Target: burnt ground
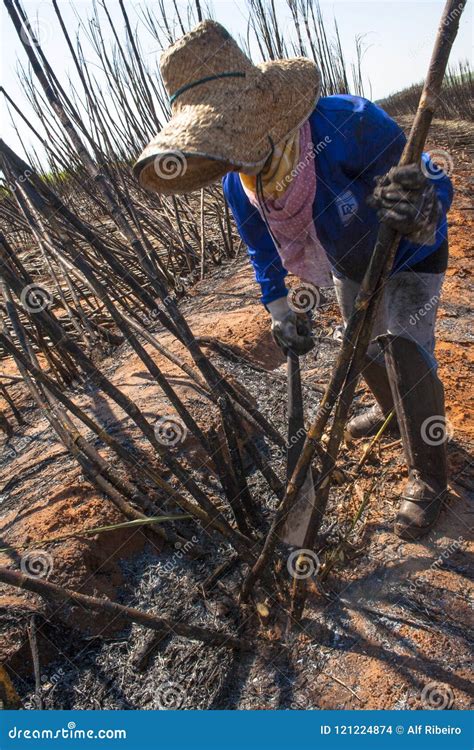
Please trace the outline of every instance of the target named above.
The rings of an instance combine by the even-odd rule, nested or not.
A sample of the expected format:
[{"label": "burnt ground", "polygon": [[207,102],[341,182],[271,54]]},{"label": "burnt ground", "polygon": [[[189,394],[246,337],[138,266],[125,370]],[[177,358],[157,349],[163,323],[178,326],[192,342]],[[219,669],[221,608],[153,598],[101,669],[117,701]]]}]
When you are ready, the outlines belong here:
[{"label": "burnt ground", "polygon": [[[204,645],[172,635],[165,637],[146,658],[142,655],[150,634],[139,628],[59,605],[48,608],[38,597],[4,586],[0,588],[1,660],[6,665],[25,708],[37,707],[26,624],[36,614],[44,708],[116,709],[199,708],[229,709],[468,708],[472,700],[469,665],[472,651],[472,589],[468,588],[472,554],[472,320],[472,163],[471,159],[472,127],[434,124],[433,143],[450,154],[457,195],[450,216],[451,259],[440,308],[437,351],[446,394],[449,439],[450,491],[447,505],[433,533],[416,544],[402,541],[393,534],[392,526],[406,470],[399,443],[385,436],[353,485],[334,486],[318,552],[321,560],[336,559],[324,582],[314,577],[300,631],[293,628],[283,648],[285,620],[282,598],[267,597],[270,619],[261,621],[252,606],[239,610],[235,603],[243,570],[237,567],[203,596],[201,586],[212,570],[232,554],[224,542],[188,521],[180,523],[179,532],[190,540],[186,550],[160,549],[149,532],[124,530],[50,544],[44,540],[123,520],[113,506],[84,479],[74,460],[67,455],[20,384],[10,389],[26,420],[9,442],[0,443],[0,548],[0,564],[17,568],[40,549],[47,553],[48,580],[187,622],[260,636],[264,643],[249,655]],[[262,411],[284,432],[286,423],[285,363],[270,339],[268,323],[244,253],[233,262],[212,272],[181,304],[196,334],[210,336],[237,349],[245,358],[230,359],[210,351],[218,367],[246,387]],[[308,420],[318,407],[319,395],[310,385],[326,383],[337,353],[340,318],[331,293],[315,319],[318,345],[304,360],[304,393]],[[126,344],[100,363],[111,380],[137,402],[151,420],[172,411]],[[147,346],[205,430],[214,423],[215,413],[183,372]],[[131,443],[138,439],[135,429],[109,401],[93,390],[73,397]],[[189,436],[176,450],[208,492],[218,497],[215,480],[196,443]],[[276,502],[258,472],[250,470],[248,482],[267,521]],[[348,473],[356,466],[368,441],[345,446],[339,463]],[[269,444],[268,459],[283,478],[284,458]],[[371,399],[361,385],[352,408],[359,412]],[[367,506],[346,541],[342,544],[363,498]],[[155,327],[157,338],[180,354],[180,346]],[[278,577],[287,582],[286,553],[282,551]],[[1,372],[14,372],[12,363],[3,360]],[[162,498],[163,509],[176,510]]]}]

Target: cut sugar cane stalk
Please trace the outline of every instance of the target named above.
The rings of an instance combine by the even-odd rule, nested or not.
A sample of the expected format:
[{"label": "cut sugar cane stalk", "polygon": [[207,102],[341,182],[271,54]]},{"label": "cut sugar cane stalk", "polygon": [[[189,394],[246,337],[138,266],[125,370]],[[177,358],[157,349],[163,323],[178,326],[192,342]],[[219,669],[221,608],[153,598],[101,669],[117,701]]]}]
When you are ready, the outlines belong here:
[{"label": "cut sugar cane stalk", "polygon": [[[314,421],[310,428],[301,454],[257,561],[244,582],[242,597],[246,598],[255,582],[262,574],[270,559],[277,543],[279,532],[302,487],[324,429],[336,401],[340,398],[327,450],[329,457],[323,464],[316,490],[316,500],[311,523],[306,536],[305,549],[313,545],[325,509],[330,487],[330,476],[343,434],[344,421],[351,403],[362,361],[370,339],[371,330],[383,284],[392,266],[400,235],[382,222],[380,226],[373,254],[356,300],[353,312],[346,328],[341,349],[332,375]],[[452,45],[457,33],[460,18],[466,0],[448,0],[445,6],[419,105],[410,134],[399,163],[402,166],[420,161],[423,148],[440,93]],[[302,596],[298,608],[293,608],[293,615],[300,615],[305,602]]]}]

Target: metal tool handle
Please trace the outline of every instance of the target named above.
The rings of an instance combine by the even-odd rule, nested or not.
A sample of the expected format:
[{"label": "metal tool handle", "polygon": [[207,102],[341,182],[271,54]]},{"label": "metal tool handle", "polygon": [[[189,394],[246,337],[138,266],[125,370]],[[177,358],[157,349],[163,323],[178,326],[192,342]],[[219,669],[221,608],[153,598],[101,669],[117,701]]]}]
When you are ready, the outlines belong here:
[{"label": "metal tool handle", "polygon": [[287,479],[291,477],[302,449],[306,434],[304,426],[304,416],[300,366],[298,355],[289,349],[287,357],[287,377],[288,399],[288,440],[287,463]]}]

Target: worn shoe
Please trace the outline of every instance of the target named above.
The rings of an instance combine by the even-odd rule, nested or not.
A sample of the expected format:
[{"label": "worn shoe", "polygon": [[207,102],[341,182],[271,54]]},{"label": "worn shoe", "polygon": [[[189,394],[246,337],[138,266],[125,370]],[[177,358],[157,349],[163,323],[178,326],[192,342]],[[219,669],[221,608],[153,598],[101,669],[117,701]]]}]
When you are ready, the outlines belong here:
[{"label": "worn shoe", "polygon": [[[346,426],[346,430],[351,438],[356,439],[375,435],[381,427],[390,411],[394,408],[393,399],[386,368],[367,358],[363,371],[363,376],[377,403],[361,414],[351,419]],[[399,433],[395,416],[391,420],[387,427],[387,433],[395,435]]]},{"label": "worn shoe", "polygon": [[411,469],[408,481],[404,489],[394,527],[395,534],[404,539],[413,540],[422,537],[434,526],[441,512],[446,491],[446,486],[438,482],[434,482],[432,477],[425,478],[415,469]]}]

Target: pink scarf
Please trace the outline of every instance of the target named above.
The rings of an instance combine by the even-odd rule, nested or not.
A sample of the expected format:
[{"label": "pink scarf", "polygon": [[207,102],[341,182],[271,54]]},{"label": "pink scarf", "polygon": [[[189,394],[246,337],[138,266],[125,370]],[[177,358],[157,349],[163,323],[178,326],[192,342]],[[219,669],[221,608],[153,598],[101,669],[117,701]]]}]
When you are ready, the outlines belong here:
[{"label": "pink scarf", "polygon": [[315,155],[309,120],[300,128],[300,150],[298,162],[287,177],[289,185],[280,197],[260,199],[242,183],[243,188],[251,203],[257,208],[269,227],[284,268],[302,280],[318,286],[333,286],[329,263],[323,247],[317,236],[313,218],[312,209],[316,191],[316,175],[314,163]]}]

